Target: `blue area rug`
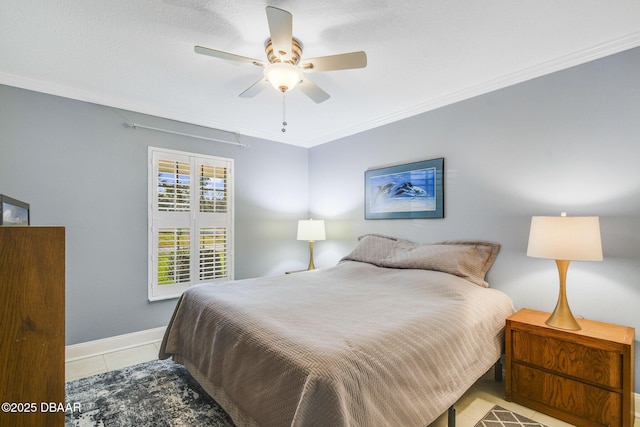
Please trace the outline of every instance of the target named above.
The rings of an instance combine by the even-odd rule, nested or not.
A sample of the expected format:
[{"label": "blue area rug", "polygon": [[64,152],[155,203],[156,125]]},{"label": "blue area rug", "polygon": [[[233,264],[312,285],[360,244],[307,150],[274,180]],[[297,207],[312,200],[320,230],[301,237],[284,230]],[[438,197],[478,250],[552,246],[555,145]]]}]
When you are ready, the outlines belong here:
[{"label": "blue area rug", "polygon": [[198,426],[233,427],[233,422],[220,406],[196,383],[184,367],[169,360],[162,361],[158,360],[122,369],[68,382],[66,386],[66,402],[74,409],[66,413],[65,427],[97,427],[150,426],[167,427]]}]

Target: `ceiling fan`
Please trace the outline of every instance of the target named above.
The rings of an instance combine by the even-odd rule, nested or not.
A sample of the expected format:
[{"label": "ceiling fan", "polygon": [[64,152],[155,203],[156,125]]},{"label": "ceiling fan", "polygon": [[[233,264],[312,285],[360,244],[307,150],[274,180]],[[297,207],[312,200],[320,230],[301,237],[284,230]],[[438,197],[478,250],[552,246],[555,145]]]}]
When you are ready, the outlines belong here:
[{"label": "ceiling fan", "polygon": [[304,72],[312,72],[365,68],[367,64],[366,52],[362,51],[305,59],[301,58],[303,50],[302,43],[292,36],[292,24],[293,18],[290,12],[275,7],[267,6],[266,11],[270,37],[265,43],[266,61],[256,59],[199,46],[193,47],[196,53],[210,56],[226,60],[252,64],[264,68],[263,77],[238,96],[246,98],[254,97],[270,84],[275,88],[283,93],[296,87],[315,102],[320,103],[325,101],[331,96],[305,76]]}]

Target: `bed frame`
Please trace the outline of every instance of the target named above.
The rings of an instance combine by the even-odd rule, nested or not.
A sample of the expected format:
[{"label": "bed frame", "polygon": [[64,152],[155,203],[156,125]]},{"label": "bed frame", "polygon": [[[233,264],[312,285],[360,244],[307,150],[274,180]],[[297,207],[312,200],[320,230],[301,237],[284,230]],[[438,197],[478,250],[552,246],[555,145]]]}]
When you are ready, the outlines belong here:
[{"label": "bed frame", "polygon": [[[502,382],[503,378],[503,373],[502,360],[500,357],[494,366],[494,378],[496,382]],[[456,427],[456,413],[455,404],[448,409],[448,422],[447,420],[448,427]]]}]

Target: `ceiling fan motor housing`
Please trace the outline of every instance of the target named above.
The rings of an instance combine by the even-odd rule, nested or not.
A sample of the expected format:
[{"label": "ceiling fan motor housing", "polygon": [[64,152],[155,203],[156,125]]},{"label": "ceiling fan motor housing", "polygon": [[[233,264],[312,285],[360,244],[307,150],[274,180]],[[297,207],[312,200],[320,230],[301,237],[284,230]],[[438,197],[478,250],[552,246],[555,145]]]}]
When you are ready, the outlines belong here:
[{"label": "ceiling fan motor housing", "polygon": [[265,43],[265,50],[269,63],[289,63],[296,66],[299,62],[302,54],[302,44],[296,39],[292,37],[292,44],[290,57],[286,57],[288,56],[286,52],[275,52],[273,47],[273,43],[270,37]]}]

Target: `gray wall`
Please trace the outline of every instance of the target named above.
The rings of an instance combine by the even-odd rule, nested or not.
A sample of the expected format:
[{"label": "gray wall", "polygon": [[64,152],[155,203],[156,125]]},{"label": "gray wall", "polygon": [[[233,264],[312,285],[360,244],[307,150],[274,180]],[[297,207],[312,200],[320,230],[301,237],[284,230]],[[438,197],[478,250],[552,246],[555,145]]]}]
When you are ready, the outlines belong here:
[{"label": "gray wall", "polygon": [[[326,220],[327,241],[316,244],[316,266],[330,266],[354,247],[358,235],[372,232],[388,234],[423,242],[445,239],[488,239],[502,244],[502,249],[488,276],[491,285],[511,296],[516,306],[553,311],[558,291],[557,270],[554,261],[526,257],[526,250],[531,215],[558,215],[562,210],[571,215],[600,215],[604,258],[603,262],[572,262],[568,274],[568,299],[575,315],[640,328],[640,166],[640,48],[623,53],[507,88],[314,148],[310,150],[310,212],[315,217]],[[426,159],[445,157],[445,218],[426,220],[364,220],[363,188],[365,169]],[[640,370],[636,368],[636,390],[640,389]],[[636,367],[640,355],[636,350]]]},{"label": "gray wall", "polygon": [[31,204],[33,225],[62,225],[66,227],[66,324],[67,345],[163,326],[168,324],[176,299],[148,303],[147,291],[147,149],[149,145],[231,158],[235,159],[235,242],[236,248],[235,277],[242,278],[283,273],[286,269],[299,269],[306,265],[308,254],[305,243],[296,241],[297,220],[308,217],[308,150],[269,141],[243,137],[242,142],[251,144],[249,149],[146,130],[126,128],[124,122],[134,121],[147,125],[229,140],[231,135],[158,118],[0,85],[0,192]]}]

